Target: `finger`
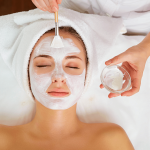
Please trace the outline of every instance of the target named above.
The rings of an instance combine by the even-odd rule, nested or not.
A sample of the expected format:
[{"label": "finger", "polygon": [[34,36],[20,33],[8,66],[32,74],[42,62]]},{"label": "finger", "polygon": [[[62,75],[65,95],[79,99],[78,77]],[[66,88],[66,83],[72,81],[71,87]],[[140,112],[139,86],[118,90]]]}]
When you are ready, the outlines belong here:
[{"label": "finger", "polygon": [[121,63],[128,60],[129,59],[127,53],[124,52],[120,54],[105,62],[106,65],[110,65],[111,64],[112,65]]},{"label": "finger", "polygon": [[49,10],[44,1],[42,0],[36,0],[36,1],[38,5],[38,6],[42,7],[45,11],[49,11]]},{"label": "finger", "polygon": [[123,92],[121,95],[122,96],[131,96],[138,92],[139,92],[139,88],[135,87],[132,87],[132,89],[128,91]]},{"label": "finger", "polygon": [[38,8],[44,11],[48,11],[40,5],[36,0],[32,0],[33,4]]},{"label": "finger", "polygon": [[101,84],[100,87],[101,89],[104,88],[103,84]]},{"label": "finger", "polygon": [[110,98],[120,96],[120,94],[112,93],[111,93],[107,96]]},{"label": "finger", "polygon": [[121,96],[131,96],[138,92],[139,92],[141,83],[141,79],[136,78],[132,81],[131,85],[132,83],[132,88],[129,90],[122,93]]},{"label": "finger", "polygon": [[54,12],[58,11],[59,8],[57,3],[56,0],[49,0],[50,8],[51,6],[51,11]]},{"label": "finger", "polygon": [[62,0],[56,0],[57,2],[57,4],[61,4]]},{"label": "finger", "polygon": [[50,0],[44,0],[44,2],[46,6],[48,11],[51,11],[51,7],[49,1]]}]

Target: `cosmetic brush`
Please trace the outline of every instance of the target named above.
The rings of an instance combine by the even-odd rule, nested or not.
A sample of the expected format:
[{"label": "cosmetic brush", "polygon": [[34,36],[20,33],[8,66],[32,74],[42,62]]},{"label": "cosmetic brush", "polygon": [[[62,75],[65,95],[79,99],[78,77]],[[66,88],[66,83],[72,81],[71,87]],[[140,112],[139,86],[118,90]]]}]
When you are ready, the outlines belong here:
[{"label": "cosmetic brush", "polygon": [[51,47],[55,48],[59,48],[64,47],[61,37],[59,36],[59,32],[58,19],[58,12],[59,11],[55,12],[55,35],[51,44]]}]

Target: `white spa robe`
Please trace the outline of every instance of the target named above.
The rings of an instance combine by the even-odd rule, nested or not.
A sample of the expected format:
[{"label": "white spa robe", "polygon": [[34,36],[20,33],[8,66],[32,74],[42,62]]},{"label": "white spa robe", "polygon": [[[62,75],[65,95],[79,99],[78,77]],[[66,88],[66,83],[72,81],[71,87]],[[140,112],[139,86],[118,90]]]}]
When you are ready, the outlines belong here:
[{"label": "white spa robe", "polygon": [[124,24],[127,29],[128,33],[142,34],[144,35],[150,32],[150,0],[62,0],[61,6],[75,10],[81,12],[93,14],[106,15],[114,17],[122,17]]}]

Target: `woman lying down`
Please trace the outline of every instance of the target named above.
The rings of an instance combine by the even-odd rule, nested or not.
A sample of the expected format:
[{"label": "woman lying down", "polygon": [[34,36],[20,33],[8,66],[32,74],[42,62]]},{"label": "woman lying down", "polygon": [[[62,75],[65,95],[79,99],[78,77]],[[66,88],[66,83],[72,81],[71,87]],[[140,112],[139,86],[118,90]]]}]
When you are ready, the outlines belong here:
[{"label": "woman lying down", "polygon": [[54,149],[58,150],[65,149],[86,150],[91,149],[115,150],[119,149],[124,150],[131,150],[133,149],[132,145],[125,132],[121,127],[115,124],[109,123],[95,123],[87,124],[80,121],[79,120],[76,114],[76,104],[83,91],[84,85],[86,81],[87,67],[88,61],[86,49],[82,40],[80,36],[73,28],[69,27],[61,27],[60,30],[60,34],[63,38],[64,47],[58,49],[49,47],[54,35],[54,31],[53,29],[49,31],[42,35],[35,45],[33,49],[30,57],[29,66],[29,81],[31,86],[31,90],[35,99],[36,105],[36,114],[34,118],[30,123],[23,125],[11,127],[5,126],[0,126],[0,138],[1,136],[0,145],[0,149],[26,149],[32,149],[38,150],[45,149]]},{"label": "woman lying down", "polygon": [[[96,150],[100,149],[105,150],[132,150],[134,149],[126,133],[123,128],[116,124],[110,123],[84,123],[79,120],[76,114],[76,108],[78,100],[81,98],[85,90],[89,86],[92,71],[94,64],[96,57],[91,57],[92,53],[89,48],[97,49],[96,46],[90,47],[90,43],[84,42],[86,38],[83,34],[82,30],[86,29],[86,25],[80,30],[82,35],[78,34],[74,28],[66,26],[60,28],[60,34],[63,38],[64,48],[53,48],[49,46],[52,41],[55,33],[53,27],[51,29],[49,20],[45,21],[46,22],[39,21],[39,25],[34,19],[33,23],[27,22],[21,27],[22,31],[21,33],[15,35],[16,40],[9,43],[10,51],[15,54],[12,60],[12,66],[19,83],[25,87],[24,89],[31,89],[27,92],[31,94],[36,106],[36,112],[33,120],[26,124],[14,126],[10,126],[0,125],[0,150],[7,150],[49,150],[49,149],[56,150]],[[26,44],[32,40],[35,44],[29,46]],[[89,35],[95,34],[96,37],[97,32],[92,31]],[[1,51],[2,57],[5,52],[1,47]],[[27,84],[24,77],[28,75]],[[20,25],[15,26],[16,28],[21,26],[21,22]],[[15,18],[15,22],[17,22],[17,18]],[[32,18],[25,18],[30,20]],[[105,41],[101,40],[104,44]],[[54,23],[54,19],[51,23]],[[80,38],[84,37],[84,40]],[[23,73],[18,73],[23,71]],[[27,49],[28,46],[29,52]]]},{"label": "woman lying down", "polygon": [[64,48],[54,48],[50,47],[50,43],[53,39],[54,33],[54,29],[51,30],[42,35],[35,45],[33,49],[30,57],[29,66],[29,83],[31,86],[31,90],[36,103],[36,114],[34,118],[30,123],[23,125],[11,127],[5,126],[0,126],[0,138],[1,136],[0,145],[0,149],[19,149],[23,150],[32,149],[38,150],[45,149],[43,150],[49,149],[64,150],[62,149],[80,150],[78,149],[85,150],[97,149],[110,150],[132,150],[133,147],[124,130],[119,126],[115,124],[109,123],[91,123],[89,124],[81,122],[78,118],[76,114],[76,104],[83,91],[84,85],[86,81],[87,67],[88,61],[86,49],[82,40],[80,36],[73,28],[69,27],[60,27],[60,34],[63,38]]}]

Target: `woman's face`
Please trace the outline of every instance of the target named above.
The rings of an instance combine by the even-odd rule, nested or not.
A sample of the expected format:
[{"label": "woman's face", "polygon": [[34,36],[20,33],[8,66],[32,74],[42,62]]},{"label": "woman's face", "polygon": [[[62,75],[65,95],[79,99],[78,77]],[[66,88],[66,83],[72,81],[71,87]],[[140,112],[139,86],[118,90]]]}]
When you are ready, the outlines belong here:
[{"label": "woman's face", "polygon": [[[48,106],[48,108],[55,109],[63,109],[67,108],[67,104],[65,99],[64,98],[69,96],[73,99],[77,94],[79,98],[79,93],[81,96],[81,91],[82,91],[85,78],[86,70],[86,53],[83,44],[75,37],[69,33],[63,32],[60,31],[60,36],[62,36],[64,40],[65,45],[64,48],[60,49],[51,49],[49,45],[45,45],[41,43],[44,41],[49,40],[48,37],[50,37],[54,36],[54,32],[47,33],[42,36],[38,41],[34,47],[31,56],[30,60],[32,60],[29,65],[30,67],[30,76],[31,88],[34,95],[36,99],[40,99],[37,101],[41,101],[41,99],[43,99],[42,101],[46,100],[46,96],[50,98],[51,101],[53,98],[53,103],[55,102],[56,98],[60,100],[60,104],[59,106]],[[43,92],[39,94],[42,89],[36,89],[37,86],[43,86]],[[75,101],[75,99],[72,103],[72,105]],[[51,41],[49,41],[50,45]],[[64,105],[63,102],[64,101],[65,101]],[[48,104],[44,104],[42,105],[46,105]],[[38,46],[41,45],[40,47]],[[62,102],[61,99],[63,100]]]}]

